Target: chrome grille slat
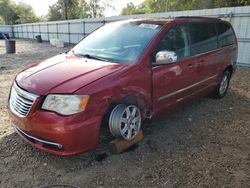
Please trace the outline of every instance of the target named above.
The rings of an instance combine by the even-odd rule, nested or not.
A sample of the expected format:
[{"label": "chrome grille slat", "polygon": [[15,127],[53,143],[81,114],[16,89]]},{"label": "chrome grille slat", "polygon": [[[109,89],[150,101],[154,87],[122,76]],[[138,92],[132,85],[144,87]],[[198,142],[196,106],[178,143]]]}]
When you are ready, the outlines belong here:
[{"label": "chrome grille slat", "polygon": [[26,113],[22,112],[18,110],[15,111],[24,116],[25,116]]},{"label": "chrome grille slat", "polygon": [[25,113],[26,112],[30,110],[28,109],[24,109],[20,106],[15,106],[15,109],[19,110]]},{"label": "chrome grille slat", "polygon": [[26,117],[30,110],[34,102],[39,96],[28,92],[20,88],[14,83],[12,87],[10,95],[9,104],[11,111],[15,114],[20,117]]},{"label": "chrome grille slat", "polygon": [[19,112],[22,113],[26,113],[26,111],[22,111],[19,107],[18,109],[15,105],[14,109]]},{"label": "chrome grille slat", "polygon": [[18,95],[16,92],[17,91],[14,91],[14,95],[15,95],[17,100],[28,105],[32,105],[33,102],[28,102],[28,101],[24,99],[19,96]]},{"label": "chrome grille slat", "polygon": [[27,111],[31,108],[23,108],[21,107],[23,106],[19,105],[14,106],[18,109],[22,109],[23,111]]},{"label": "chrome grille slat", "polygon": [[17,112],[22,115],[23,115],[27,114],[25,112],[21,112],[19,109],[15,109],[16,111]]},{"label": "chrome grille slat", "polygon": [[19,100],[19,101],[28,105],[30,105],[34,102],[30,102],[22,98],[20,98],[16,93],[17,100]]},{"label": "chrome grille slat", "polygon": [[14,108],[19,112],[24,113],[24,114],[27,113],[28,110],[23,109],[20,107],[15,106]]},{"label": "chrome grille slat", "polygon": [[28,102],[22,99],[18,98],[18,96],[16,96],[17,101],[18,101],[26,105],[32,105],[34,103],[32,102]]},{"label": "chrome grille slat", "polygon": [[23,106],[21,107],[28,110],[30,108],[30,104],[29,106],[23,104],[23,103],[16,101],[15,105],[18,106]]},{"label": "chrome grille slat", "polygon": [[31,105],[28,106],[23,104],[24,103],[16,102],[15,105],[20,106],[22,106],[24,108],[29,109]]}]

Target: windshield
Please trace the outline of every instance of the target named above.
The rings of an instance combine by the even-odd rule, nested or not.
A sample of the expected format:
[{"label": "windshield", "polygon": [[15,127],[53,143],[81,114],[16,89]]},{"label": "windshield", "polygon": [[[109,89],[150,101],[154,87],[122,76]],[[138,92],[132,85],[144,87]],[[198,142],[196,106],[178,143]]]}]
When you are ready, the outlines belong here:
[{"label": "windshield", "polygon": [[162,25],[141,23],[131,23],[118,22],[114,23],[108,24],[100,28],[89,35],[73,48],[73,51],[75,55],[90,57],[102,60],[105,60],[118,63],[131,63],[136,61],[140,56],[149,43],[156,34],[161,29]]}]

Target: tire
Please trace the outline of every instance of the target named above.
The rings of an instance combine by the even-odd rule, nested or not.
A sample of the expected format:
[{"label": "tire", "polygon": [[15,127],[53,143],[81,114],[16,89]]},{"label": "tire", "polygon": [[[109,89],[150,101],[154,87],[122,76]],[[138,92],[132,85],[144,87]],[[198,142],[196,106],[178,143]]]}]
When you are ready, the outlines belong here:
[{"label": "tire", "polygon": [[213,93],[213,98],[219,99],[223,98],[226,94],[227,93],[230,81],[231,75],[229,71],[225,71],[222,76],[219,83],[218,84],[218,85]]},{"label": "tire", "polygon": [[126,140],[131,140],[135,138],[139,132],[141,128],[142,118],[140,110],[136,105],[132,105],[118,104],[112,110],[109,119],[109,129],[111,133],[114,137],[122,137]]}]

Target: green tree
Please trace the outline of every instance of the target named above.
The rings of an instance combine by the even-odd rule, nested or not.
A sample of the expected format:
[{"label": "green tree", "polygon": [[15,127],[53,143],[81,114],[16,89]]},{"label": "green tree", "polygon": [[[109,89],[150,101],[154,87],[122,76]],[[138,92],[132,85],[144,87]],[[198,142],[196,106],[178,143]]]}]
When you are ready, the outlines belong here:
[{"label": "green tree", "polygon": [[80,0],[79,3],[79,18],[84,19],[82,18],[87,18],[88,17],[87,10],[88,12],[87,8],[88,10],[87,3],[85,0]]},{"label": "green tree", "polygon": [[49,12],[47,16],[47,19],[50,21],[63,20],[63,16],[62,14],[60,5],[57,3],[56,4],[52,4],[54,5],[49,6]]},{"label": "green tree", "polygon": [[4,24],[9,25],[14,24],[16,19],[17,19],[17,16],[15,10],[15,5],[12,1],[8,0],[0,0],[0,16],[2,17]]},{"label": "green tree", "polygon": [[165,12],[169,11],[190,10],[199,9],[214,8],[229,7],[250,5],[250,0],[144,0],[142,3],[137,6],[136,6],[132,3],[127,4],[122,10],[121,14],[124,15],[133,14],[148,13]]},{"label": "green tree", "polygon": [[102,7],[101,0],[89,0],[89,2],[87,6],[87,11],[88,17],[94,18],[103,16],[103,13],[105,9],[103,5]]},{"label": "green tree", "polygon": [[109,9],[114,10],[114,6],[112,5],[114,0],[89,0],[87,4],[87,13],[88,17],[93,18],[104,16],[104,14],[105,10]]},{"label": "green tree", "polygon": [[128,3],[127,2],[126,8],[125,6],[122,10],[122,13],[120,14],[125,15],[140,14],[150,13],[150,9],[149,9],[144,5],[146,4],[140,4],[139,6],[135,6],[132,2]]},{"label": "green tree", "polygon": [[31,6],[24,3],[15,4],[13,1],[9,0],[0,0],[0,17],[1,17],[3,21],[2,21],[3,23],[8,25],[15,24],[35,22],[39,21],[39,19],[35,14]]},{"label": "green tree", "polygon": [[200,9],[217,8],[228,7],[243,6],[250,5],[250,0],[207,0],[180,0],[176,2],[175,10],[189,10]]},{"label": "green tree", "polygon": [[130,15],[135,14],[135,12],[137,8],[132,2],[130,2],[125,5],[127,6],[123,8],[121,14],[122,15]]},{"label": "green tree", "polygon": [[87,0],[89,1],[83,0],[58,0],[55,4],[49,7],[48,20],[52,21],[57,20],[74,19],[81,18],[85,18],[89,17],[90,18],[100,17],[104,15],[104,11],[108,8],[113,8],[112,4],[113,0]]},{"label": "green tree", "polygon": [[177,1],[175,0],[146,0],[141,4],[144,4],[145,8],[146,6],[149,11],[150,9],[150,13],[162,12],[166,12],[170,10],[174,6]]},{"label": "green tree", "polygon": [[59,5],[61,5],[61,8],[63,16],[65,20],[72,19],[73,19],[79,18],[79,0],[58,0]]},{"label": "green tree", "polygon": [[213,2],[214,7],[228,7],[241,6],[245,6],[250,5],[250,0],[214,0],[214,4]]},{"label": "green tree", "polygon": [[132,3],[128,3],[125,8],[122,9],[122,15],[135,14],[153,13],[161,12],[165,12],[173,9],[177,0],[144,0],[144,2],[143,2],[137,6],[136,6]]},{"label": "green tree", "polygon": [[3,25],[5,23],[2,17],[0,15],[0,25]]},{"label": "green tree", "polygon": [[16,21],[15,19],[15,23],[29,23],[41,21],[40,20],[35,14],[31,6],[22,2],[16,5],[15,6],[15,12],[17,16]]},{"label": "green tree", "polygon": [[57,3],[54,4],[49,7],[48,19],[49,21],[62,20],[74,19],[81,18],[85,18],[88,16],[87,13],[87,4],[85,0],[58,0]]},{"label": "green tree", "polygon": [[207,0],[209,1],[205,0],[180,0],[176,2],[175,6],[175,10],[190,10],[201,9],[205,9],[214,8],[214,0]]}]

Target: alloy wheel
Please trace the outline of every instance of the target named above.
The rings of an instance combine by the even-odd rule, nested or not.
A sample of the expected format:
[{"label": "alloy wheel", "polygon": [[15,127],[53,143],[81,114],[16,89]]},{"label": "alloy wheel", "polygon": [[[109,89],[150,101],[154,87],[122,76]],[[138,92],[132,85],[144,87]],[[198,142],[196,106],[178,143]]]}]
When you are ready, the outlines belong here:
[{"label": "alloy wheel", "polygon": [[111,132],[113,136],[118,137],[122,136],[123,138],[127,140],[131,140],[139,133],[141,126],[141,122],[142,120],[140,110],[137,106],[133,105],[125,106],[127,105],[121,104],[115,107],[111,113],[109,121],[109,125],[110,131]]}]

